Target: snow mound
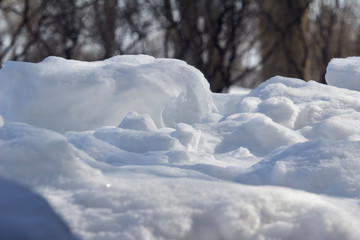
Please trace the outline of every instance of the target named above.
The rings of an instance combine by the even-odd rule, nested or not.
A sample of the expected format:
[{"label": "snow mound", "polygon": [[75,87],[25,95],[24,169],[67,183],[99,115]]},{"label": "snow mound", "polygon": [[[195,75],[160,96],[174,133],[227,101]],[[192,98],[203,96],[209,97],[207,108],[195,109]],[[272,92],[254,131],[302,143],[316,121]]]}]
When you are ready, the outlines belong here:
[{"label": "snow mound", "polygon": [[100,62],[84,62],[72,60],[67,60],[57,57],[49,57],[37,64],[22,62],[6,62],[0,72],[0,112],[6,121],[18,121],[62,132],[73,130],[79,131],[93,129],[108,125],[117,126],[121,122],[128,112],[134,111],[149,115],[158,127],[175,126],[177,122],[183,122],[191,124],[199,121],[211,112],[216,112],[210,93],[209,85],[203,75],[196,69],[179,60],[165,59],[156,59],[150,56],[139,55],[135,56],[117,56]]},{"label": "snow mound", "polygon": [[60,217],[55,213],[46,200],[23,186],[10,181],[6,180],[0,178],[0,191],[1,195],[0,202],[0,233],[1,239],[12,240],[24,239],[31,240],[47,239],[62,240],[73,240],[77,239],[70,231],[68,227]]},{"label": "snow mound", "polygon": [[133,111],[128,113],[118,127],[121,128],[126,129],[130,129],[144,131],[152,131],[157,129],[156,125],[155,124],[149,115],[145,114],[138,114],[137,112]]},{"label": "snow mound", "polygon": [[322,139],[318,139],[303,143],[299,143],[283,150],[279,149],[271,154],[266,158],[253,166],[248,172],[240,177],[239,181],[250,184],[262,185],[267,184],[284,186],[308,191],[312,192],[337,196],[342,196],[360,198],[360,164],[359,160],[360,156],[360,141],[356,141],[346,140],[338,141]]},{"label": "snow mound", "polygon": [[197,150],[201,135],[201,131],[199,130],[194,129],[193,127],[184,123],[178,123],[176,127],[176,132],[175,130],[174,135],[178,140],[179,138],[180,143],[184,146],[189,150],[195,151]]},{"label": "snow mound", "polygon": [[[160,59],[144,56],[123,56],[92,63],[49,58],[38,64],[9,62],[0,71],[0,114],[4,119],[0,119],[0,177],[23,184],[43,196],[74,232],[83,240],[142,239],[241,239],[248,240],[277,239],[359,239],[360,233],[360,124],[360,92],[291,78],[273,77],[249,93],[233,94],[211,94],[201,73],[181,61]],[[348,68],[343,74],[348,80],[354,77],[354,70]],[[8,200],[13,196],[7,186],[1,196]]]},{"label": "snow mound", "polygon": [[274,77],[265,82],[238,101],[232,109],[228,110],[228,115],[250,113],[258,113],[266,116],[274,122],[279,124],[291,131],[296,131],[306,138],[311,139],[322,137],[333,139],[342,139],[352,135],[356,135],[360,134],[360,129],[356,121],[360,116],[360,105],[357,103],[360,96],[359,92],[323,85],[312,81],[307,82],[297,79],[278,77]]},{"label": "snow mound", "polygon": [[349,57],[344,59],[342,58],[336,58],[332,59],[328,65],[326,74],[325,76],[327,84],[330,85],[342,88],[345,88],[353,90],[360,91],[360,57]]},{"label": "snow mound", "polygon": [[223,140],[216,148],[216,153],[222,153],[237,149],[237,148],[244,147],[250,150],[254,154],[260,156],[264,156],[280,146],[290,145],[299,142],[305,141],[305,139],[302,135],[295,131],[293,131],[275,122],[264,114],[254,113],[252,114],[234,114],[223,119],[214,131],[220,132],[223,136]]},{"label": "snow mound", "polygon": [[216,94],[214,99],[223,116],[217,124],[209,125],[213,132],[221,138],[220,142],[215,146],[215,153],[222,153],[232,151],[244,147],[257,156],[265,156],[277,148],[283,146],[289,146],[296,143],[321,138],[339,140],[354,136],[360,135],[360,127],[358,123],[360,116],[360,106],[357,101],[360,97],[360,92],[323,85],[312,81],[306,82],[299,79],[286,78],[277,76],[270,79],[246,95],[235,98],[232,94],[225,100],[226,96],[220,97]]}]

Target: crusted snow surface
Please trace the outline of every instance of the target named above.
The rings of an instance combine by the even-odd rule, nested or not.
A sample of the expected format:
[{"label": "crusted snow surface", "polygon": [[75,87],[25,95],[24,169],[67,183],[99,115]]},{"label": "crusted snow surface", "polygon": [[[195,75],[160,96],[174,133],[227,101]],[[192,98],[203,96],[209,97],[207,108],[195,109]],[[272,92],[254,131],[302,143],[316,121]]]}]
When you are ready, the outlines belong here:
[{"label": "crusted snow surface", "polygon": [[[46,199],[55,211],[68,225],[54,229],[54,233],[60,229],[71,236],[69,229],[80,239],[317,239],[360,239],[360,127],[360,92],[291,78],[273,77],[249,93],[215,94],[210,92],[208,84],[199,71],[178,60],[158,59],[140,55],[115,57],[104,61],[88,63],[57,58],[49,58],[38,64],[14,62],[6,63],[0,73],[0,178],[23,184]],[[2,190],[0,205],[11,201],[10,186]],[[350,71],[342,73],[350,79],[354,71]],[[18,219],[27,220],[26,216],[18,214]]]}]

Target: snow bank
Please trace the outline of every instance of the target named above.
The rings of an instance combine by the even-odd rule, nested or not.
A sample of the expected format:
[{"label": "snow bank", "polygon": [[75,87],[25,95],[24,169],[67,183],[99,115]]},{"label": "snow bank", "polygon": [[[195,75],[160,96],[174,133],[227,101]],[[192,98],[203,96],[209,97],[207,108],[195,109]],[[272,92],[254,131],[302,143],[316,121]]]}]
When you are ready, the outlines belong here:
[{"label": "snow bank", "polygon": [[349,57],[344,59],[340,58],[335,58],[331,60],[327,68],[326,76],[325,76],[327,84],[330,85],[343,88],[360,91],[360,57]]},{"label": "snow bank", "polygon": [[67,60],[57,57],[49,57],[40,63],[10,62],[4,63],[0,73],[0,112],[6,121],[18,121],[62,132],[70,130],[89,130],[108,125],[117,126],[128,112],[134,111],[149,115],[158,127],[175,126],[176,122],[194,123],[199,121],[208,114],[216,110],[212,102],[208,83],[202,74],[194,68],[179,60],[163,59],[156,59],[149,56],[140,55],[136,56],[119,56],[98,62],[83,62],[72,60]]},{"label": "snow bank", "polygon": [[[50,58],[38,64],[9,62],[0,71],[0,113],[5,118],[0,123],[0,166],[0,177],[24,184],[44,197],[78,237],[85,240],[118,239],[359,239],[360,213],[360,128],[358,122],[360,118],[360,92],[291,78],[273,77],[249,93],[235,94],[211,94],[200,72],[180,61],[159,59],[143,56],[122,56],[100,62],[88,63]],[[349,70],[346,75],[350,80],[353,72]]]}]

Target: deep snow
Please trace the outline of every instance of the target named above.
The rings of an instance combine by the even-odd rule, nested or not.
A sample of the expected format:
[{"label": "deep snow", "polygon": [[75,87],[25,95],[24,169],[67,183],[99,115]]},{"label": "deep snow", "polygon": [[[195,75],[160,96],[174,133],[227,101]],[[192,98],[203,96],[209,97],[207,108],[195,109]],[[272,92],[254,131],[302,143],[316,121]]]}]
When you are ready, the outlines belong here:
[{"label": "deep snow", "polygon": [[[45,198],[79,239],[360,239],[360,132],[360,98],[358,74],[359,58],[338,59],[330,62],[326,78],[330,86],[283,77],[273,77],[249,93],[223,94],[210,93],[208,82],[199,71],[179,60],[160,59],[139,55],[135,56],[119,56],[100,62],[83,62],[50,57],[38,64],[17,62],[7,62],[0,71],[0,120],[0,170],[0,188],[1,194],[0,209],[5,209],[8,202],[21,205],[10,192],[13,181],[25,185]],[[27,234],[29,216],[18,211],[13,214],[23,222],[16,226]],[[39,211],[39,219],[46,219],[54,213],[46,204]],[[55,215],[53,227],[59,225],[64,234],[70,234],[66,226]],[[15,187],[17,194],[34,194],[23,186]],[[37,201],[26,201],[29,207]]]}]

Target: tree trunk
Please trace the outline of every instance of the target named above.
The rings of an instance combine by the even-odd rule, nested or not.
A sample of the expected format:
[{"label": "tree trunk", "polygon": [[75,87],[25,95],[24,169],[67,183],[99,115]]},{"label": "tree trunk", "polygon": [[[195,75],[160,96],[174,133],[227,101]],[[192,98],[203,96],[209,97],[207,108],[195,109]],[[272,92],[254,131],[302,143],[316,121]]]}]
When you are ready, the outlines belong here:
[{"label": "tree trunk", "polygon": [[311,0],[259,0],[261,11],[261,17],[259,23],[259,27],[261,39],[261,53],[263,58],[270,54],[270,55],[264,63],[262,69],[262,74],[265,80],[276,75],[300,78],[306,80],[310,80],[310,66],[308,50],[309,18],[309,5]]}]

